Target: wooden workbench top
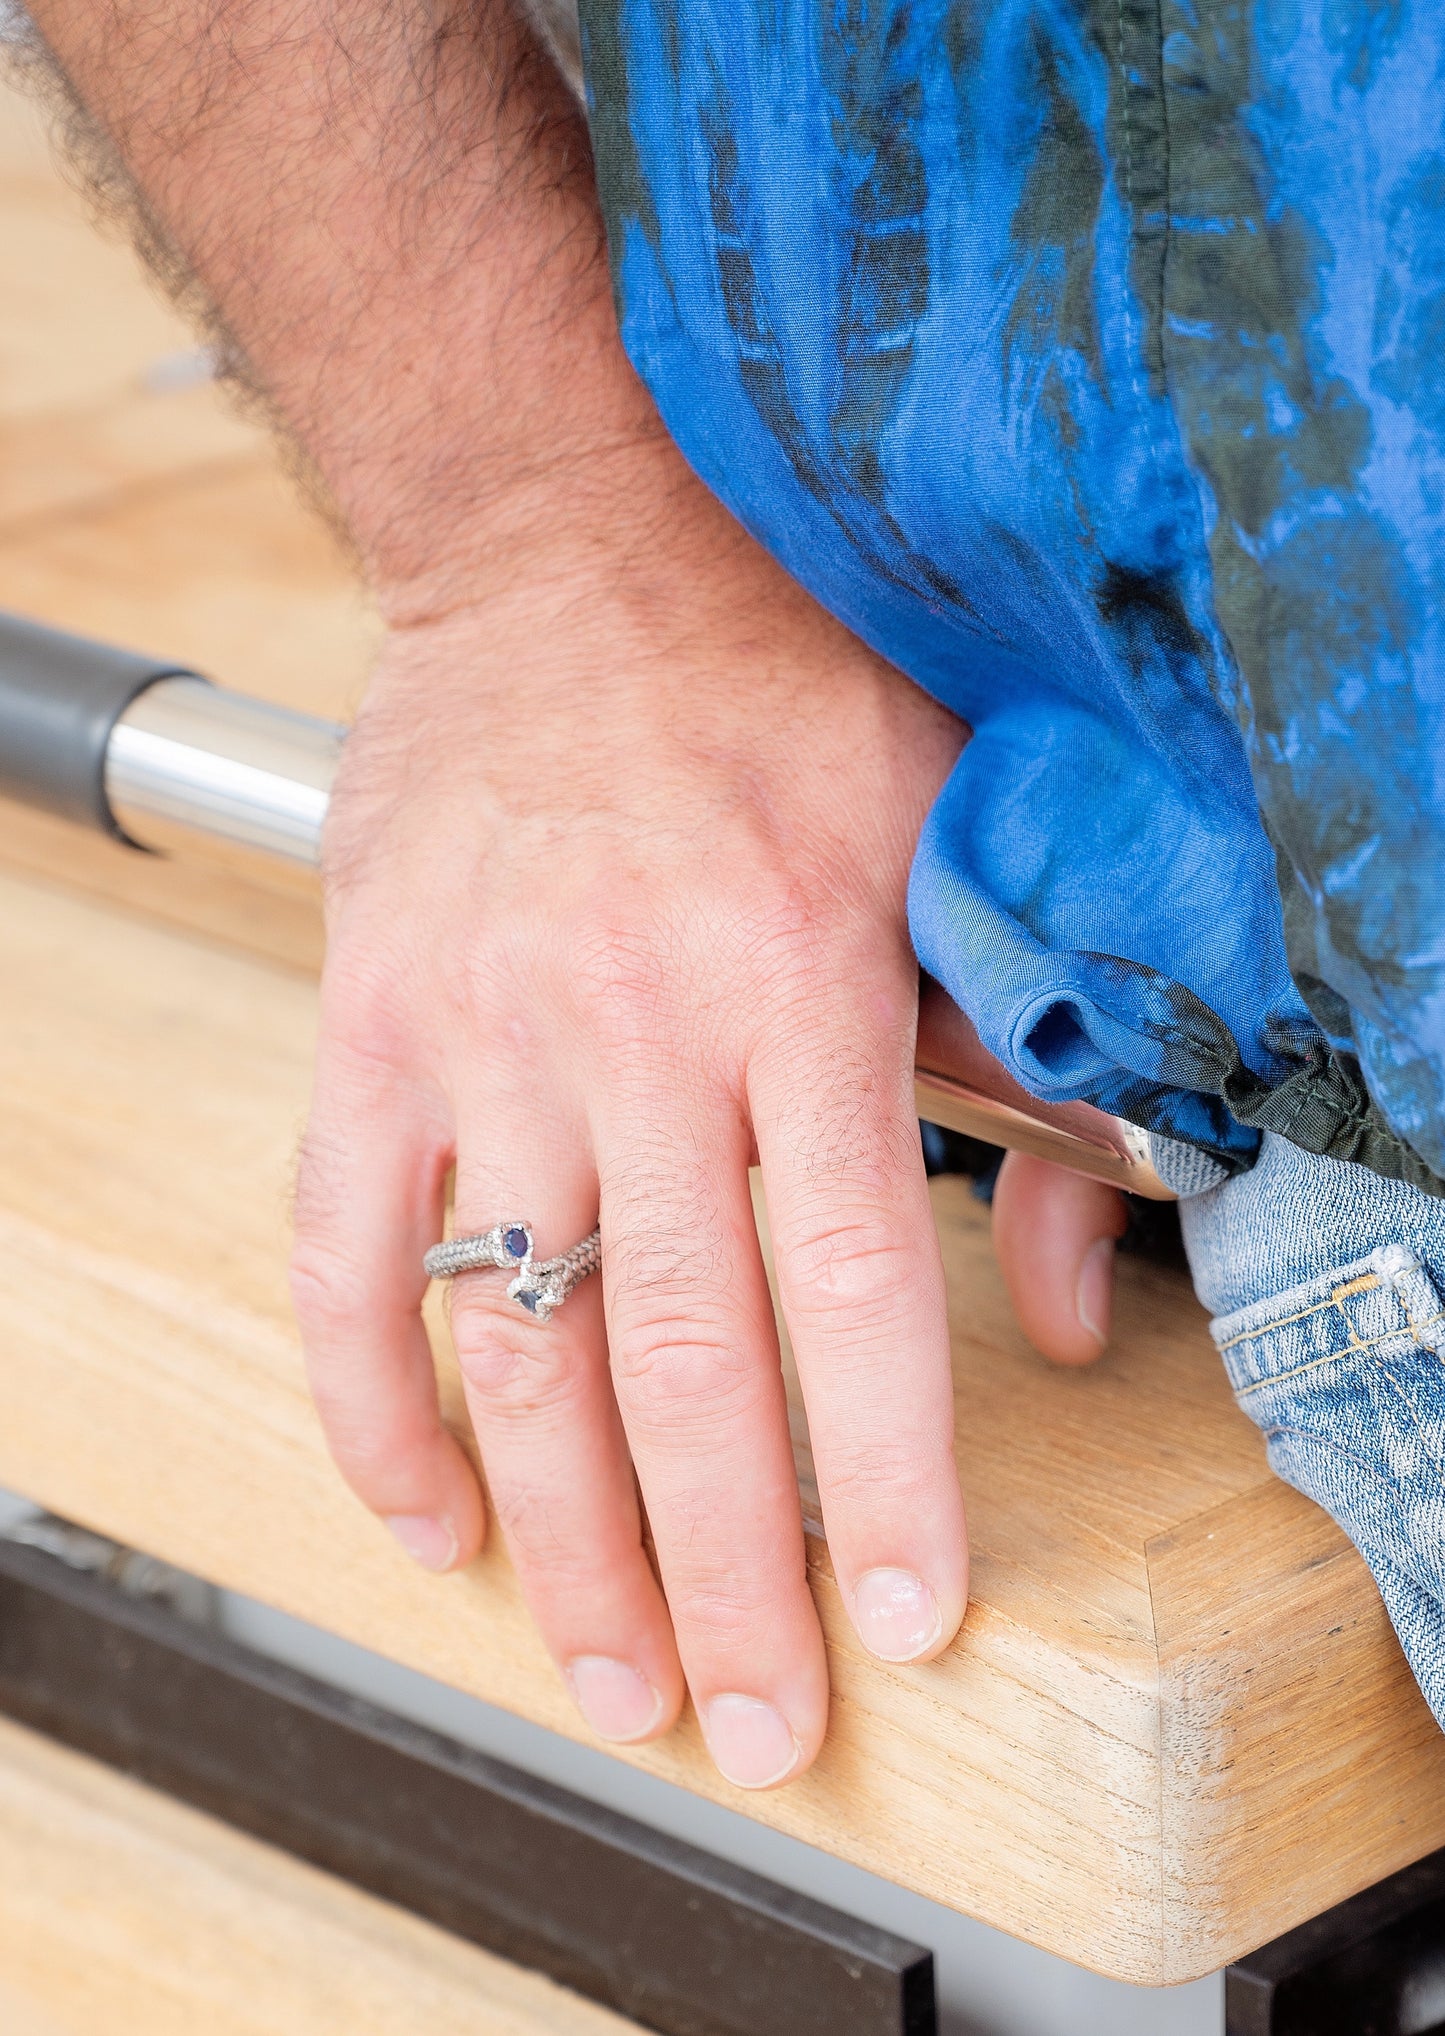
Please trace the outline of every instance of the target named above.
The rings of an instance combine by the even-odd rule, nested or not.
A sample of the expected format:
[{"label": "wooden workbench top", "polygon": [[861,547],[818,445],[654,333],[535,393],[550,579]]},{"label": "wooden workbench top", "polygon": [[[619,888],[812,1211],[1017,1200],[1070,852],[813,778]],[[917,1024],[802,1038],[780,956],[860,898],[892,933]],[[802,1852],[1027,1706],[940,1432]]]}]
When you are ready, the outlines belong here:
[{"label": "wooden workbench top", "polygon": [[[821,1538],[810,1538],[811,1577],[830,1643],[836,1705],[828,1745],[814,1773],[762,1799],[729,1791],[705,1759],[694,1722],[626,1758],[1031,1941],[1118,1977],[1156,1984],[1204,1972],[1445,1841],[1445,1745],[1416,1694],[1363,1565],[1325,1516],[1269,1476],[1258,1435],[1232,1404],[1185,1280],[1133,1260],[1122,1265],[1115,1352],[1091,1372],[1053,1372],[1013,1327],[988,1247],[986,1214],[957,1180],[934,1193],[952,1284],[962,1463],[974,1530],[974,1597],[962,1637],[940,1662],[909,1670],[872,1663],[853,1642]],[[310,905],[116,849],[0,808],[0,1092],[0,1485],[571,1735],[582,1729],[522,1610],[504,1556],[493,1550],[456,1578],[425,1576],[349,1498],[328,1463],[306,1394],[284,1283],[287,1186],[307,1092],[318,937]],[[295,505],[253,430],[226,419],[209,390],[157,384],[145,365],[186,345],[115,252],[99,249],[40,163],[22,120],[0,106],[0,261],[56,262],[41,286],[0,301],[0,605],[194,662],[229,683],[340,714],[356,699],[373,627],[326,535]],[[453,1370],[438,1336],[449,1416],[464,1425]]]}]

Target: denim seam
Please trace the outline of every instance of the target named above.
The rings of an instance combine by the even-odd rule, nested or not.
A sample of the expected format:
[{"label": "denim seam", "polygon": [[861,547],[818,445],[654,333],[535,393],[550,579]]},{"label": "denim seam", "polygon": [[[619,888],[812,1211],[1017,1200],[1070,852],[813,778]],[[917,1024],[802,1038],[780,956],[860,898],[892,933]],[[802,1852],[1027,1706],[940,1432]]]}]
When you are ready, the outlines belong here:
[{"label": "denim seam", "polygon": [[1417,1340],[1438,1354],[1442,1338],[1440,1333],[1428,1340],[1420,1333],[1445,1320],[1445,1308],[1440,1307],[1417,1323],[1411,1312],[1406,1292],[1406,1282],[1423,1287],[1428,1298],[1438,1300],[1439,1296],[1426,1269],[1412,1256],[1408,1263],[1391,1265],[1384,1273]]},{"label": "denim seam", "polygon": [[1437,1474],[1445,1473],[1445,1468],[1436,1449],[1432,1448],[1404,1389],[1387,1364],[1383,1368],[1383,1375],[1402,1406],[1405,1417],[1414,1433],[1420,1449]]},{"label": "denim seam", "polygon": [[[1343,1320],[1347,1321],[1341,1304],[1342,1290],[1337,1289],[1329,1298],[1270,1322],[1264,1329],[1253,1329],[1242,1332],[1227,1341],[1217,1345],[1221,1355],[1243,1342],[1255,1341],[1293,1323],[1305,1320],[1333,1308],[1339,1309]],[[1380,1276],[1372,1273],[1368,1276],[1369,1286],[1350,1284],[1352,1294],[1377,1289],[1382,1283]]]},{"label": "denim seam", "polygon": [[1445,1321],[1445,1308],[1418,1325],[1414,1324],[1386,1331],[1366,1340],[1352,1338],[1344,1348],[1331,1352],[1285,1371],[1234,1389],[1236,1399],[1241,1399],[1251,1394],[1327,1364],[1339,1361],[1382,1344],[1399,1340],[1408,1335],[1420,1349],[1430,1350],[1418,1331],[1438,1321]]},{"label": "denim seam", "polygon": [[[1387,1285],[1396,1298],[1412,1331],[1419,1337],[1420,1331],[1445,1318],[1445,1310],[1439,1310],[1417,1322],[1411,1312],[1406,1290],[1407,1282],[1425,1286],[1427,1292],[1433,1294],[1428,1275],[1415,1257],[1401,1247],[1395,1246],[1371,1255],[1377,1262],[1375,1269],[1337,1285],[1327,1298],[1283,1317],[1274,1318],[1261,1327],[1248,1329],[1217,1345],[1221,1355],[1243,1342],[1260,1339],[1284,1327],[1322,1313],[1333,1307],[1340,1307],[1344,1300]],[[1358,1342],[1351,1334],[1350,1342]]]},{"label": "denim seam", "polygon": [[1320,1434],[1314,1430],[1287,1423],[1274,1423],[1262,1432],[1267,1443],[1277,1437],[1285,1438],[1293,1437],[1310,1444],[1331,1455],[1353,1466],[1387,1494],[1393,1496],[1398,1494],[1399,1488],[1397,1481],[1387,1476],[1375,1465],[1339,1444],[1332,1436]]}]

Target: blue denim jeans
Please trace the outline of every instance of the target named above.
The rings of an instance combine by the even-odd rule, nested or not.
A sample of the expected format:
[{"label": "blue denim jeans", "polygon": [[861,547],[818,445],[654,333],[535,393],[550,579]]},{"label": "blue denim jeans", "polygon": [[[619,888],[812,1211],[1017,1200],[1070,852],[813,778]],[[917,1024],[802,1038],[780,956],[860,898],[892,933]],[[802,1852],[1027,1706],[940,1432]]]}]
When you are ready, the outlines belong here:
[{"label": "blue denim jeans", "polygon": [[[1349,1163],[1318,1157],[1267,1133],[1257,1166],[1182,1199],[1181,1217],[1193,1275],[1239,1404],[1265,1435],[1269,1462],[1279,1476],[1325,1508],[1358,1546],[1374,1575],[1405,1653],[1436,1718],[1445,1722],[1445,1201]],[[1161,1152],[1165,1172],[1181,1151]]]}]

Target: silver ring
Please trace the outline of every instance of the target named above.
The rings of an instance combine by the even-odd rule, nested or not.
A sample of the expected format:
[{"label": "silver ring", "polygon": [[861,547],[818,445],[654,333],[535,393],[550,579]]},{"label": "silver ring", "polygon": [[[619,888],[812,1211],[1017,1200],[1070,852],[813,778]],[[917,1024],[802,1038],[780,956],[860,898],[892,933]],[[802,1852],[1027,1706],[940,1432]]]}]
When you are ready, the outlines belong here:
[{"label": "silver ring", "polygon": [[486,1231],[451,1238],[431,1247],[424,1256],[424,1268],[429,1278],[444,1279],[475,1270],[493,1268],[512,1270],[530,1264],[533,1257],[533,1237],[531,1225],[509,1218]]},{"label": "silver ring", "polygon": [[518,1222],[502,1222],[485,1231],[447,1240],[427,1250],[423,1263],[429,1278],[446,1279],[474,1270],[490,1268],[518,1269],[506,1289],[508,1296],[539,1322],[544,1322],[601,1263],[600,1228],[595,1230],[567,1251],[548,1260],[535,1260],[531,1226]]}]

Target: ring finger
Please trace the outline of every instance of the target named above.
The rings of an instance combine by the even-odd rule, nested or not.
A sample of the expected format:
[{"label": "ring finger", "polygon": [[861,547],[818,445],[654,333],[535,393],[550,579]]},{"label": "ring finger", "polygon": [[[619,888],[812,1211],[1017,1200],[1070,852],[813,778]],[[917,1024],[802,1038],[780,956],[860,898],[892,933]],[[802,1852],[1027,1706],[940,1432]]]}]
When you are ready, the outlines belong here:
[{"label": "ring finger", "polygon": [[[545,1322],[507,1296],[508,1274],[496,1270],[458,1275],[450,1294],[450,1325],[494,1510],[530,1608],[585,1718],[601,1738],[634,1742],[662,1732],[675,1720],[684,1693],[665,1602],[643,1545],[641,1512],[626,1443],[609,1379],[599,1280],[586,1279]],[[596,1223],[597,1188],[583,1129],[576,1121],[523,1122],[492,1098],[476,1097],[459,1109],[455,1228],[460,1235],[517,1218],[534,1226],[536,1258],[552,1257],[579,1241]]]}]

